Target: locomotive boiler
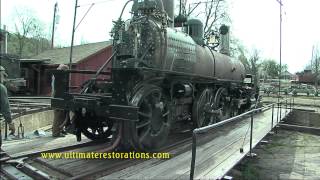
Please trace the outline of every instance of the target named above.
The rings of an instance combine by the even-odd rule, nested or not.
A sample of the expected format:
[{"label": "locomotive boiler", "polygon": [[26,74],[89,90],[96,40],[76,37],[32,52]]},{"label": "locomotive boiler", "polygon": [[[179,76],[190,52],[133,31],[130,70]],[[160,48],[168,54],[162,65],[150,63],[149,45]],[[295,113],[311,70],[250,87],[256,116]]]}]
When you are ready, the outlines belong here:
[{"label": "locomotive boiler", "polygon": [[[52,102],[52,107],[72,111],[74,115],[67,120],[70,127],[75,127],[73,132],[81,141],[81,133],[93,140],[106,140],[121,135],[121,145],[130,146],[137,150],[146,151],[156,151],[164,145],[169,135],[170,131],[174,131],[174,127],[189,123],[195,128],[209,125],[240,113],[248,109],[253,105],[255,92],[252,83],[252,76],[245,73],[244,67],[240,61],[232,59],[229,55],[229,28],[225,26],[220,27],[221,40],[219,53],[207,46],[203,38],[203,26],[200,20],[189,18],[183,31],[175,29],[173,25],[174,17],[173,12],[174,0],[133,0],[131,12],[133,17],[126,21],[122,21],[122,14],[130,1],[127,2],[121,13],[119,20],[115,22],[112,32],[113,42],[113,53],[111,57],[92,77],[89,81],[84,84],[80,93],[68,93],[69,73],[90,73],[86,71],[55,71],[57,89]],[[110,63],[112,64],[111,81],[100,80],[99,75],[108,74],[102,70]]]}]

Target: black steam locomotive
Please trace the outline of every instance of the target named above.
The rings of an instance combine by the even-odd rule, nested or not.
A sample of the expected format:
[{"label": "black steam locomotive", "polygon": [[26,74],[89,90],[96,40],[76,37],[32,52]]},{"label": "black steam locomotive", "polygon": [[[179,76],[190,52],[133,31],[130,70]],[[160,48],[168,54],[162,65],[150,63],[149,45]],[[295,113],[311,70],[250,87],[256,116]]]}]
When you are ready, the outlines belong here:
[{"label": "black steam locomotive", "polygon": [[[55,84],[56,90],[51,107],[63,109],[74,112],[74,116],[70,118],[68,123],[75,127],[75,133],[79,141],[82,133],[91,139],[96,140],[107,139],[113,136],[121,136],[121,142],[126,145],[130,145],[137,150],[148,151],[155,151],[164,145],[170,132],[176,124],[193,124],[194,128],[206,126],[217,122],[240,113],[248,109],[255,103],[255,91],[252,84],[252,76],[245,74],[244,66],[239,62],[229,57],[228,43],[229,31],[228,26],[222,26],[220,30],[221,36],[220,53],[212,50],[203,42],[203,27],[201,21],[194,19],[189,19],[186,23],[186,27],[184,32],[176,30],[173,26],[173,14],[174,0],[134,0],[132,8],[132,19],[122,22],[121,17],[116,21],[112,31],[113,39],[113,55],[97,72],[81,71],[54,71],[56,78]],[[84,84],[81,93],[68,93],[69,73],[94,73],[93,78]],[[98,76],[109,74],[103,71],[108,62],[112,62],[111,82],[103,81]]]}]

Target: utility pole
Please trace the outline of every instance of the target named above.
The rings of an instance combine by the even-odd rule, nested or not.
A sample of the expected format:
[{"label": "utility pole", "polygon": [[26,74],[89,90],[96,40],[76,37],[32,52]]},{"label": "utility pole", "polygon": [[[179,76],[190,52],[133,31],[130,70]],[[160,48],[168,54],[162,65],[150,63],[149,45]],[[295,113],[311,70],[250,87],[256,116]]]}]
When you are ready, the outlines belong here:
[{"label": "utility pole", "polygon": [[74,37],[75,29],[76,17],[78,5],[78,0],[75,0],[74,16],[73,26],[72,31],[72,36],[71,43],[70,52],[69,67],[70,71],[72,68],[72,55],[73,51]]},{"label": "utility pole", "polygon": [[52,31],[51,46],[52,50],[54,47],[54,40],[55,28],[56,20],[56,16],[58,4],[57,1],[54,6],[54,13],[53,18]]},{"label": "utility pole", "polygon": [[280,10],[280,33],[279,31],[280,35],[280,49],[279,47],[280,52],[279,54],[280,58],[280,62],[279,65],[280,63],[279,78],[279,87],[278,92],[279,90],[278,100],[279,102],[281,87],[281,79],[282,63],[282,9],[283,3],[282,5],[282,0],[277,0],[278,4],[279,2]]},{"label": "utility pole", "polygon": [[315,60],[315,86],[316,90],[318,90],[318,86],[319,76],[319,66],[320,62],[319,61],[320,57],[319,57],[318,53],[316,53]]},{"label": "utility pole", "polygon": [[56,17],[56,13],[58,5],[57,1],[54,6],[54,12],[53,19],[52,30],[51,45],[52,50],[54,47],[54,35],[55,31]]},{"label": "utility pole", "polygon": [[279,2],[280,8],[280,49],[279,47],[280,54],[279,52],[280,57],[280,61],[279,65],[280,63],[279,74],[279,84],[278,95],[277,102],[278,106],[277,113],[277,123],[279,119],[280,122],[281,120],[281,115],[279,111],[281,110],[280,105],[280,99],[281,83],[281,78],[282,62],[281,60],[282,56],[282,7],[283,3],[282,5],[282,0],[277,0],[278,4]]},{"label": "utility pole", "polygon": [[[2,27],[1,20],[2,15],[1,14],[1,8],[2,4],[1,6],[1,0],[0,1],[0,36],[1,36],[2,35],[1,28]],[[2,47],[3,49],[2,45],[1,40],[0,41],[0,54],[2,51]],[[2,38],[0,37],[0,40]],[[1,60],[0,62],[1,64]]]}]

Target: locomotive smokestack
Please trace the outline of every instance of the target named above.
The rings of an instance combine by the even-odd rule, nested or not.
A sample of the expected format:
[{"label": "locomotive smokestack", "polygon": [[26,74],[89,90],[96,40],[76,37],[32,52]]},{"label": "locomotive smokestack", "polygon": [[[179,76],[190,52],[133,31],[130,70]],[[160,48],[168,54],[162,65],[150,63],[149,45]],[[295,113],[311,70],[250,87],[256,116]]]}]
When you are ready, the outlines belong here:
[{"label": "locomotive smokestack", "polygon": [[229,26],[223,25],[220,28],[220,53],[230,56],[230,47],[229,30]]},{"label": "locomotive smokestack", "polygon": [[168,15],[170,19],[169,26],[172,27],[174,26],[174,6],[175,8],[174,4],[174,0],[159,0],[157,1],[162,1],[163,3],[164,10],[165,10]]}]

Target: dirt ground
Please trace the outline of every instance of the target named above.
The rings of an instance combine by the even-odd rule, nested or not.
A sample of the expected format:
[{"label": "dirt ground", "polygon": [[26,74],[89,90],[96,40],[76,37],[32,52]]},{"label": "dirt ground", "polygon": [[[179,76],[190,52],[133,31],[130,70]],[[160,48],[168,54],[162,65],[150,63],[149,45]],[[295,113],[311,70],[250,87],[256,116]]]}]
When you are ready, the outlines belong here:
[{"label": "dirt ground", "polygon": [[282,130],[272,136],[272,141],[265,145],[261,145],[253,151],[259,156],[252,158],[247,158],[232,171],[231,175],[236,179],[251,180],[255,180],[259,179],[263,180],[276,179],[274,180],[281,179],[285,180],[290,179],[302,179],[319,180],[320,176],[320,140],[319,136],[291,131]]},{"label": "dirt ground", "polygon": [[[229,175],[233,176],[234,179],[253,180],[273,180],[284,179],[282,180],[292,179],[297,180],[301,179],[320,180],[320,137],[316,135],[305,132],[288,131],[279,129],[277,134],[269,135],[264,139],[269,140],[268,144],[260,145],[253,150],[259,156],[251,158],[246,158],[231,171]],[[320,113],[316,112],[298,111],[294,111],[290,119],[289,117],[284,123],[320,128]],[[301,102],[306,101],[302,97],[302,100],[298,100]]]}]

